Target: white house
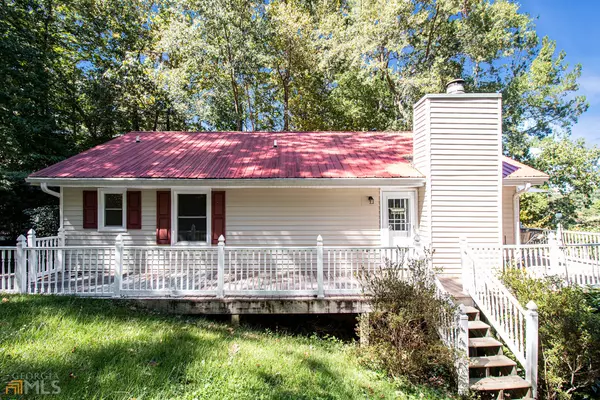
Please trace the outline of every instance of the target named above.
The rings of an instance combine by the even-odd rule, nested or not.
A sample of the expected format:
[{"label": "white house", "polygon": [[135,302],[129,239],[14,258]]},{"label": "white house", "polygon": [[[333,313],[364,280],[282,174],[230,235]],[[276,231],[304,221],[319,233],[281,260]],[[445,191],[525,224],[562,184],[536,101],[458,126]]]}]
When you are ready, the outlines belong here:
[{"label": "white house", "polygon": [[[458,275],[460,267],[459,240],[464,237],[471,243],[490,246],[515,243],[518,238],[518,194],[547,180],[547,175],[502,155],[501,94],[466,94],[458,82],[450,85],[449,93],[427,95],[414,105],[413,132],[131,132],[30,175],[27,181],[60,198],[60,218],[68,246],[112,245],[120,232],[126,244],[170,246],[215,246],[221,234],[230,246],[312,246],[319,234],[328,246],[391,246],[412,244],[415,234],[435,250],[434,264],[449,274]],[[60,187],[58,192],[47,187]]]}]

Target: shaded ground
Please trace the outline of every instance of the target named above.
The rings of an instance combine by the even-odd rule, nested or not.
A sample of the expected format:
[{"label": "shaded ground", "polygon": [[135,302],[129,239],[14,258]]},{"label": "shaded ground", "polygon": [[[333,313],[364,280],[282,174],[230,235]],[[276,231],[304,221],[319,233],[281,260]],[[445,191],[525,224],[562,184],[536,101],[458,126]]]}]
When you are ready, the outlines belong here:
[{"label": "shaded ground", "polygon": [[14,296],[3,296],[0,309],[0,390],[4,396],[4,385],[12,379],[44,374],[46,390],[53,390],[50,380],[55,380],[61,391],[59,395],[33,396],[30,391],[26,398],[105,399],[341,399],[444,398],[442,394],[420,388],[406,387],[358,364],[353,353],[353,345],[335,339],[282,333],[281,329],[251,321],[254,327],[234,328],[222,322],[195,317],[183,317],[157,314],[138,309],[123,301],[44,296]]}]

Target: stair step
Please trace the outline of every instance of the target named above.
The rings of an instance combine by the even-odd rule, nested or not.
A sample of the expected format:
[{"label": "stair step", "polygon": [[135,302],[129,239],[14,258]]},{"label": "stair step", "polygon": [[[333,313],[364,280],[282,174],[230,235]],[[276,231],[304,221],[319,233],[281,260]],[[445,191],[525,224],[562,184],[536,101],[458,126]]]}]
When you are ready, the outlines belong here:
[{"label": "stair step", "polygon": [[482,321],[476,320],[474,321],[469,321],[468,324],[468,329],[471,330],[476,330],[489,329],[490,327],[491,326]]},{"label": "stair step", "polygon": [[517,365],[516,362],[503,355],[494,355],[496,356],[474,357],[469,358],[469,368],[483,368],[506,367],[513,367]]},{"label": "stair step", "polygon": [[476,378],[471,378],[469,381],[471,390],[486,391],[493,391],[517,389],[527,389],[531,387],[530,383],[517,375],[509,375],[511,376]]},{"label": "stair step", "polygon": [[464,306],[464,310],[466,314],[475,314],[479,313],[479,310],[477,308],[470,306]]},{"label": "stair step", "polygon": [[480,338],[469,338],[469,347],[477,348],[490,347],[501,347],[502,343],[495,339],[491,337],[482,337]]}]

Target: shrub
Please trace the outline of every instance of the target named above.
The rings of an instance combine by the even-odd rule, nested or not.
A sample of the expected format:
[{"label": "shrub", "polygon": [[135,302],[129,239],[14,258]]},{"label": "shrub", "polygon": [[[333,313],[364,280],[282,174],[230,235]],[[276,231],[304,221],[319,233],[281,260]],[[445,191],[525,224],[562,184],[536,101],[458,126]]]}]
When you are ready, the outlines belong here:
[{"label": "shrub", "polygon": [[364,346],[360,349],[361,359],[372,367],[385,370],[392,377],[403,377],[416,384],[428,383],[437,386],[449,386],[454,384],[454,355],[440,340],[437,330],[440,325],[440,314],[445,311],[454,312],[445,300],[436,298],[436,293],[433,273],[430,269],[430,253],[422,260],[407,260],[407,266],[412,277],[409,281],[403,277],[402,264],[391,263],[374,273],[361,272],[361,280],[364,291],[368,294],[373,312],[359,316],[358,333]]},{"label": "shrub", "polygon": [[598,309],[600,302],[598,291],[590,291],[577,286],[564,283],[560,278],[554,277],[535,279],[528,276],[522,270],[508,270],[500,277],[523,305],[531,299],[539,306],[539,338],[540,344],[539,355],[539,399],[576,399],[597,398],[600,394],[600,316]]},{"label": "shrub", "polygon": [[24,212],[29,218],[30,225],[36,232],[37,237],[43,237],[54,236],[57,234],[59,226],[59,211],[58,206],[49,205],[26,210]]}]

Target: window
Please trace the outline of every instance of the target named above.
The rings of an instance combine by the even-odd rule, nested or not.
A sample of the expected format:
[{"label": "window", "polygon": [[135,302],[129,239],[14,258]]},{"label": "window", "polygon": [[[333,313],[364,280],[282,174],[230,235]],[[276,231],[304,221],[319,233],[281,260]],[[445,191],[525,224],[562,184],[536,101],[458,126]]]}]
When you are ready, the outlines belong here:
[{"label": "window", "polygon": [[207,242],[207,194],[177,193],[177,240],[180,242]]},{"label": "window", "polygon": [[126,198],[126,189],[101,189],[99,193],[100,202],[99,213],[99,230],[104,231],[126,231],[126,214],[125,210]]},{"label": "window", "polygon": [[409,231],[410,224],[409,213],[409,199],[403,198],[388,198],[388,223],[390,231]]}]

